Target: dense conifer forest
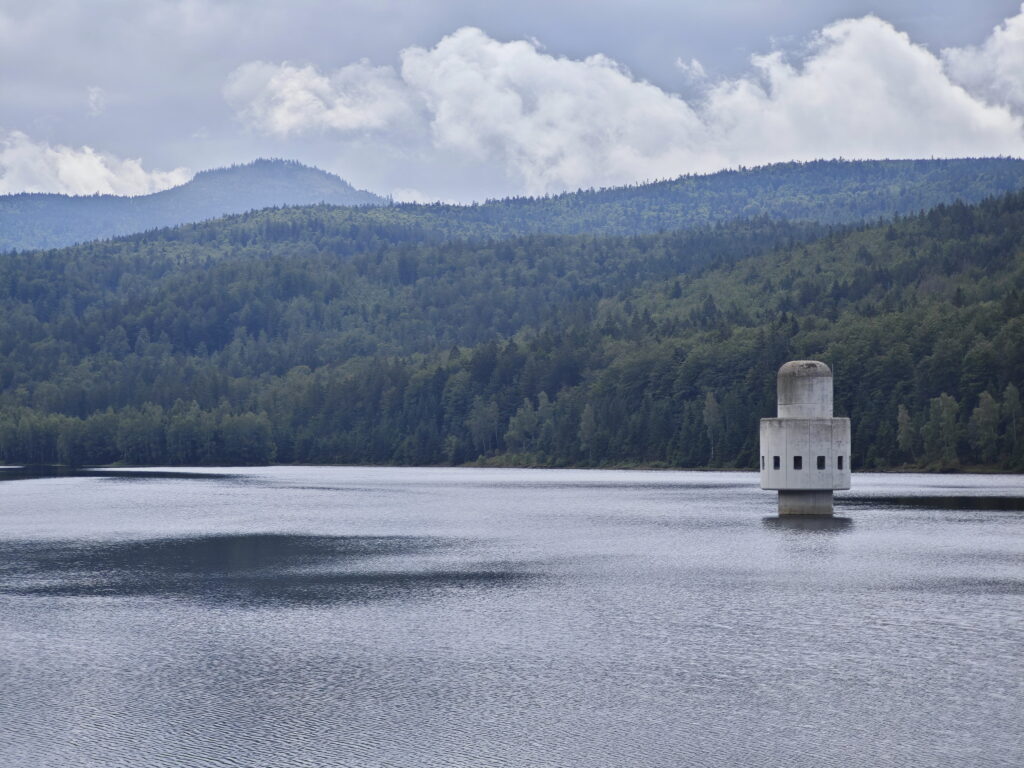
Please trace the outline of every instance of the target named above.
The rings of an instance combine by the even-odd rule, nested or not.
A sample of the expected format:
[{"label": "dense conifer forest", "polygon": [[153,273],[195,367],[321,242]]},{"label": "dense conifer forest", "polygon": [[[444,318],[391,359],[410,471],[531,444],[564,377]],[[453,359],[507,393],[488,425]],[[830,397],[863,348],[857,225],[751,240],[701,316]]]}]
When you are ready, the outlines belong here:
[{"label": "dense conifer forest", "polygon": [[585,190],[540,198],[509,198],[472,206],[401,206],[408,212],[448,219],[463,225],[487,226],[490,234],[505,235],[514,233],[617,234],[655,233],[756,217],[835,224],[847,224],[917,213],[947,202],[975,202],[1024,187],[1024,158],[964,158],[960,159],[789,162],[748,169],[728,170],[706,175],[689,175],[670,180],[601,190]]},{"label": "dense conifer forest", "polygon": [[813,358],[827,361],[836,373],[836,414],[852,417],[855,470],[899,467],[1024,469],[1024,193],[1015,192],[972,205],[956,203],[888,221],[843,226],[761,217],[646,233],[516,233],[477,212],[402,206],[362,210],[322,206],[269,210],[56,251],[15,253],[0,257],[0,459],[7,462],[174,464],[289,462],[581,466],[755,467],[758,418],[775,414],[775,370],[788,359]]}]

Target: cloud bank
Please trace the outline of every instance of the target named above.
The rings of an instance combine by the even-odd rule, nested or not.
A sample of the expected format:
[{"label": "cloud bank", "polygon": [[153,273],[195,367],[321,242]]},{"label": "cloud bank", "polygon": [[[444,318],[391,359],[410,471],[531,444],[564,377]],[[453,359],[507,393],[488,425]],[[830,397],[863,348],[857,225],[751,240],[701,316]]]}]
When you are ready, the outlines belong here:
[{"label": "cloud bank", "polygon": [[0,137],[0,194],[20,192],[46,192],[82,195],[97,193],[123,195],[136,195],[147,194],[184,183],[191,178],[191,174],[185,167],[169,171],[146,171],[138,159],[123,159],[99,152],[87,146],[76,148],[33,141],[25,133],[14,131]]},{"label": "cloud bank", "polygon": [[368,61],[361,61],[342,68],[330,75],[322,75],[311,66],[299,67],[288,64],[275,65],[263,62],[251,62],[240,67],[231,74],[224,88],[225,97],[244,121],[266,132],[283,136],[326,130],[345,132],[381,129],[396,125],[410,116],[412,111],[407,90],[391,67],[373,67]]},{"label": "cloud bank", "polygon": [[620,184],[735,166],[820,158],[949,157],[972,155],[1024,155],[1024,9],[996,29],[980,46],[933,53],[875,15],[838,21],[817,32],[803,51],[755,56],[745,76],[717,81],[707,78],[698,60],[681,66],[681,76],[702,90],[689,100],[634,77],[624,66],[601,54],[575,60],[544,53],[535,41],[497,41],[478,28],[461,28],[430,48],[410,47],[401,52],[399,67],[375,67],[362,60],[325,75],[312,66],[252,62],[235,69],[224,88],[225,97],[243,123],[256,132],[283,138],[314,132],[349,141],[354,135],[389,154],[411,145],[492,168],[518,191],[539,194],[580,187]]},{"label": "cloud bank", "polygon": [[970,91],[979,95],[992,103],[1005,105],[1019,113],[1024,112],[1024,3],[1021,13],[1007,20],[995,29],[989,38],[980,46],[944,50],[942,56],[947,69],[952,77]]}]

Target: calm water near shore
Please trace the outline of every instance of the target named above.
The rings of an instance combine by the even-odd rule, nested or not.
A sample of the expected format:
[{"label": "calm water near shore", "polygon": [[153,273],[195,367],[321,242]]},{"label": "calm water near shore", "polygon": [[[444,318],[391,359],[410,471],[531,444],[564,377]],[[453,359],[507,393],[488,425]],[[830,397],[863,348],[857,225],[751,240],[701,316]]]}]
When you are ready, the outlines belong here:
[{"label": "calm water near shore", "polygon": [[285,467],[248,469],[130,470],[35,478],[0,469],[0,576],[0,766],[46,766],[614,766],[1019,766],[1024,758],[1024,481],[1020,476],[854,475],[854,490],[836,495],[839,520],[827,525],[789,525],[774,518],[774,494],[759,491],[754,473]]}]

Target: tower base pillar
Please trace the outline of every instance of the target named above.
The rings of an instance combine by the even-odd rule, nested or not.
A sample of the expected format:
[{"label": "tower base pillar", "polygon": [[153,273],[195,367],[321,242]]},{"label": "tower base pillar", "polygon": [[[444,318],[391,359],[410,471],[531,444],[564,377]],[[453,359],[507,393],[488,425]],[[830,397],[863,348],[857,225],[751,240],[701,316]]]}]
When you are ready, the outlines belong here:
[{"label": "tower base pillar", "polygon": [[829,516],[833,515],[833,490],[813,490],[809,491],[791,490],[779,490],[778,495],[778,515],[810,515]]}]

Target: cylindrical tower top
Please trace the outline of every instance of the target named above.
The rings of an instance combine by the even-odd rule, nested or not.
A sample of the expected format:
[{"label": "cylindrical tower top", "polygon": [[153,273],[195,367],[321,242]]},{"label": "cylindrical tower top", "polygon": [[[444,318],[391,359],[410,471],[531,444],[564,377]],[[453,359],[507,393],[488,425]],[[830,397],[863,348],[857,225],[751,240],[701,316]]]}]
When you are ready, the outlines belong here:
[{"label": "cylindrical tower top", "polygon": [[831,418],[833,414],[833,383],[832,372],[826,364],[818,361],[803,360],[787,362],[779,369],[777,377],[778,418],[810,419],[815,418]]}]

